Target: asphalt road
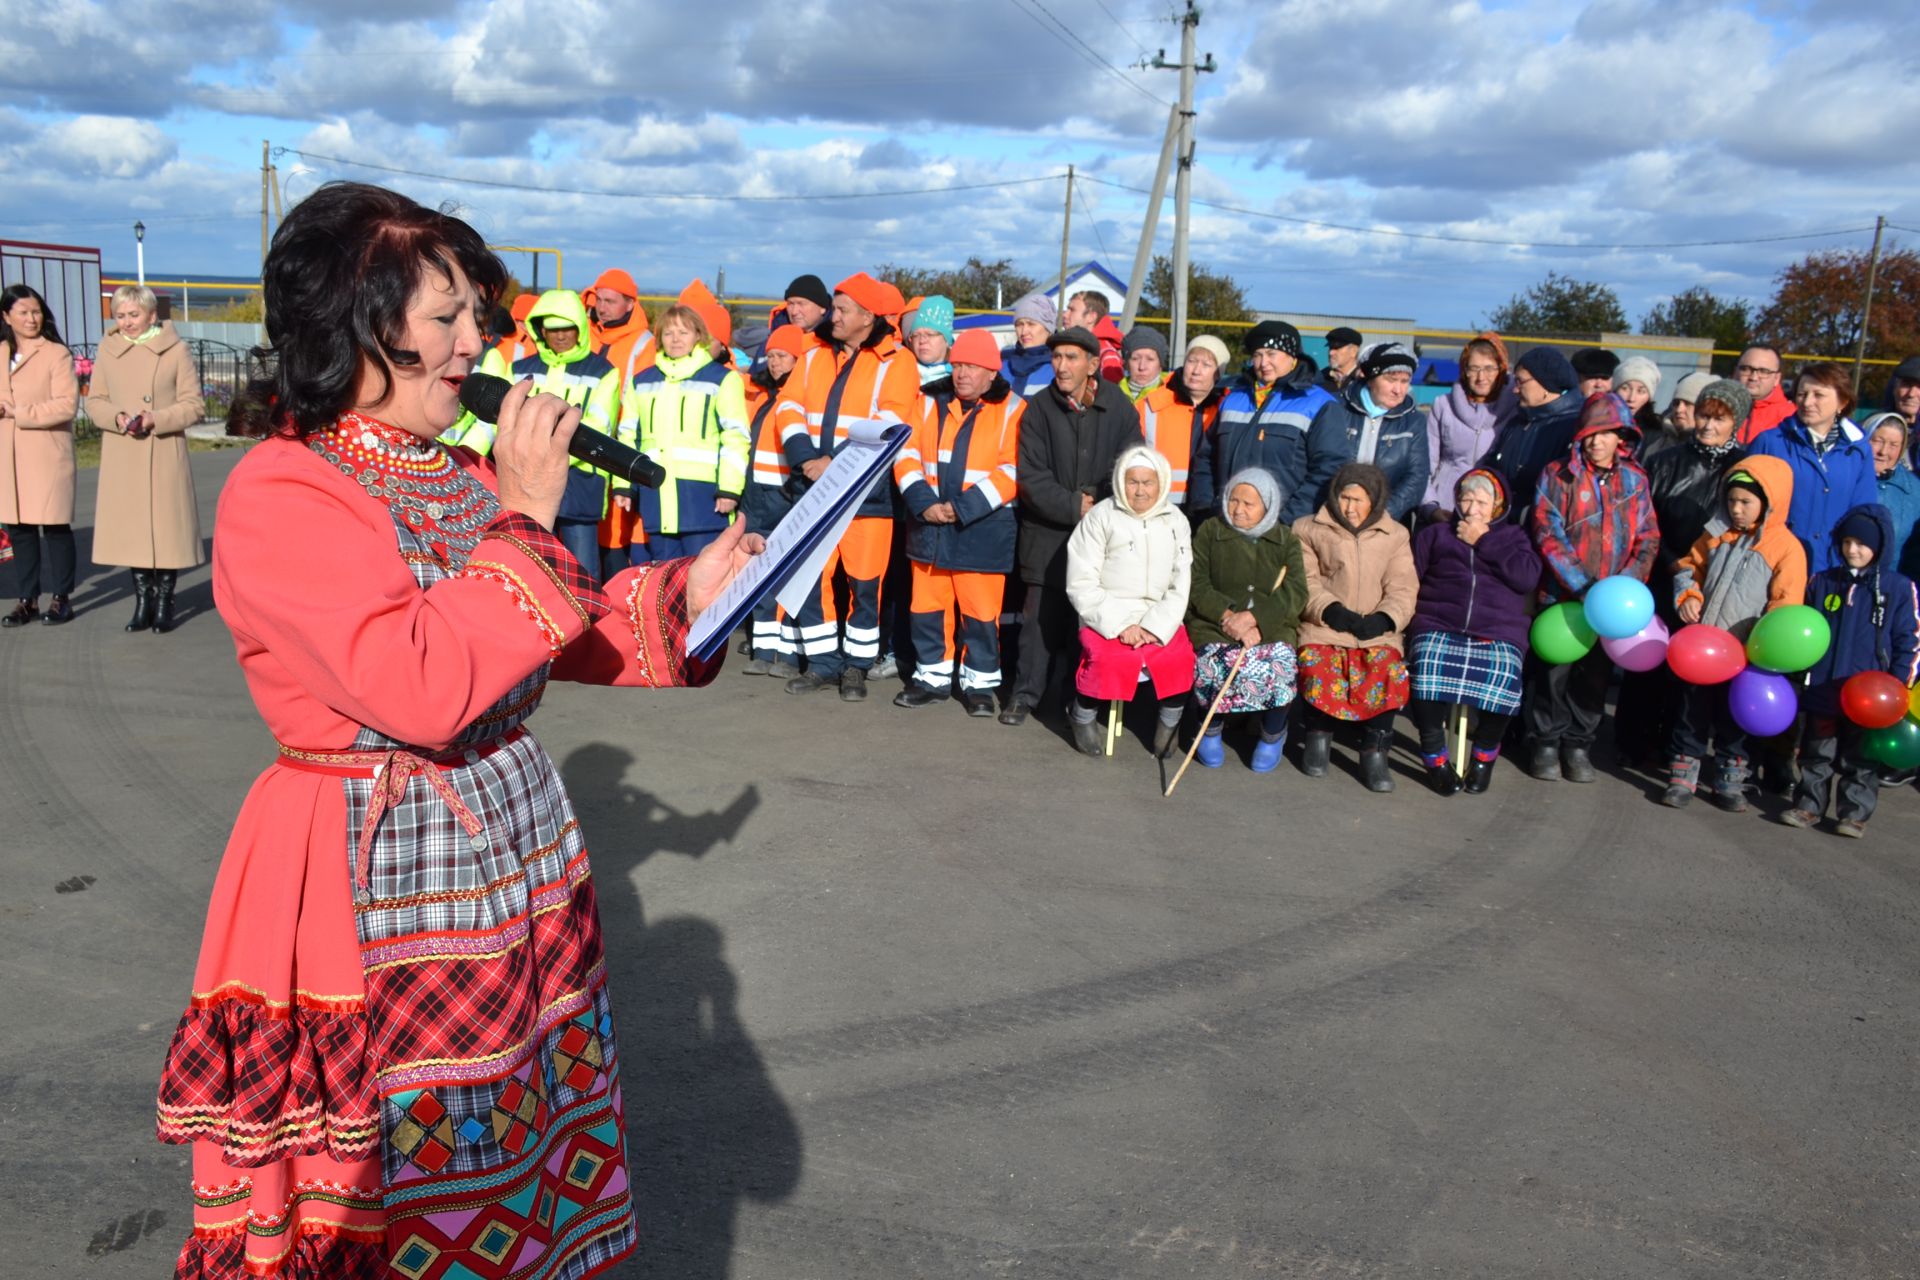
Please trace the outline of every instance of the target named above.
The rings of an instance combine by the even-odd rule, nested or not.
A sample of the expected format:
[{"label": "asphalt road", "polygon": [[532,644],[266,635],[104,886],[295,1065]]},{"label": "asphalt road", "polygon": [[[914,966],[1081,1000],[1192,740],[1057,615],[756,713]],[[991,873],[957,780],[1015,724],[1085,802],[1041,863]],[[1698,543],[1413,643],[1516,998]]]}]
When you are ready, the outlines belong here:
[{"label": "asphalt road", "polygon": [[[1396,795],[1368,796],[1352,778],[1194,771],[1169,802],[1136,735],[1110,761],[1083,760],[1037,723],[1013,731],[945,706],[918,712],[787,697],[775,682],[729,672],[708,690],[623,694],[556,686],[533,725],[571,783],[600,878],[646,1247],[621,1277],[1127,1277],[1236,1276],[1900,1277],[1920,1275],[1920,796],[1896,792],[1858,843],[1711,810],[1665,811],[1636,774],[1584,786],[1533,783],[1504,763],[1488,796],[1440,800],[1416,785],[1406,754]],[[231,819],[272,745],[252,713],[201,569],[182,582],[188,620],[174,636],[124,635],[124,575],[88,570],[72,626],[0,633],[0,1021],[1,1273],[99,1277],[165,1276],[190,1221],[185,1151],[153,1140],[153,1087],[191,976],[205,902]],[[233,455],[195,455],[207,517]]]}]

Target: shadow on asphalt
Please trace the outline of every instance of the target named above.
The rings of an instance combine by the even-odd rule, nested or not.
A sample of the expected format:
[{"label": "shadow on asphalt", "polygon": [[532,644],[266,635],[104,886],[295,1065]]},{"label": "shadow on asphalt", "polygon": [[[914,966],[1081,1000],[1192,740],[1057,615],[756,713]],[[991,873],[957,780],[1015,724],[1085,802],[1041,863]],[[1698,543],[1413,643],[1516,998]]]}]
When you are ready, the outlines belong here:
[{"label": "shadow on asphalt", "polygon": [[750,785],[725,810],[686,815],[625,780],[637,757],[625,747],[593,742],[570,753],[560,768],[585,827],[593,864],[619,1031],[622,1089],[640,1248],[619,1276],[722,1280],[730,1275],[740,1202],[777,1202],[794,1194],[802,1167],[802,1139],[793,1114],[774,1086],[758,1051],[738,1019],[738,979],[725,959],[723,932],[709,920],[679,915],[648,924],[634,873],[657,851],[697,858],[734,839],[759,804],[758,789]]}]

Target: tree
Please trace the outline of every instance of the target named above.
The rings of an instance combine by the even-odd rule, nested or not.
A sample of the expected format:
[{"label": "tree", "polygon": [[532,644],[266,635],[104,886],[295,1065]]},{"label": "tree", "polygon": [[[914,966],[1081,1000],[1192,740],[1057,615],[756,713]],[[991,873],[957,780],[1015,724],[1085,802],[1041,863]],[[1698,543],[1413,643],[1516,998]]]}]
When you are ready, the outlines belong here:
[{"label": "tree", "polygon": [[1497,308],[1487,320],[1488,327],[1503,334],[1533,335],[1620,332],[1627,328],[1627,320],[1619,296],[1611,287],[1595,282],[1581,281],[1550,271],[1544,280]]},{"label": "tree", "polygon": [[194,308],[192,319],[207,322],[244,323],[261,323],[264,319],[264,308],[263,295],[256,291],[250,291],[243,297],[214,306]]},{"label": "tree", "polygon": [[[1639,330],[1643,334],[1711,339],[1716,349],[1738,352],[1748,344],[1751,336],[1750,306],[1745,300],[1720,298],[1702,286],[1694,286],[1671,298],[1669,302],[1655,305],[1641,320]],[[1737,356],[1718,356],[1713,359],[1714,371],[1724,376],[1731,373]]]},{"label": "tree", "polygon": [[[1828,250],[1815,252],[1779,272],[1776,295],[1755,321],[1756,332],[1781,349],[1851,362],[1861,331],[1861,318],[1870,254],[1862,250]],[[1892,248],[1883,252],[1876,276],[1866,356],[1897,359],[1920,352],[1920,255],[1909,249]],[[1886,370],[1869,368],[1863,392],[1885,382]]]},{"label": "tree", "polygon": [[[1243,323],[1253,318],[1242,289],[1230,276],[1215,273],[1202,264],[1189,262],[1187,338],[1209,333],[1226,341],[1231,352],[1239,350],[1246,331]],[[1142,289],[1143,314],[1170,316],[1174,281],[1172,264],[1167,256],[1155,255]],[[1210,321],[1239,321],[1240,325],[1211,325]],[[1173,360],[1177,364],[1180,358],[1177,353]],[[1168,327],[1158,322],[1153,327]]]},{"label": "tree", "polygon": [[1011,259],[1002,259],[989,263],[972,256],[960,269],[928,270],[887,263],[874,268],[872,274],[878,279],[894,284],[905,297],[940,295],[950,298],[957,308],[987,310],[1012,306],[1015,300],[1038,287],[1036,280],[1015,270]]}]

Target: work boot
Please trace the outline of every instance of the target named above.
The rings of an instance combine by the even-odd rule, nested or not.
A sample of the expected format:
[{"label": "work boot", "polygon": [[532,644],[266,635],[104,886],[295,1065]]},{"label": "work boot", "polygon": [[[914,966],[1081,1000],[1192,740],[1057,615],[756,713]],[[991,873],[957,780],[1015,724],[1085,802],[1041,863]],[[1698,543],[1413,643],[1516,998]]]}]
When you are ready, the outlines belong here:
[{"label": "work boot", "polygon": [[1716,807],[1727,813],[1742,813],[1748,809],[1746,786],[1751,773],[1746,759],[1738,756],[1724,758],[1716,762],[1718,766],[1711,798]]},{"label": "work boot", "polygon": [[1590,759],[1588,748],[1580,745],[1562,744],[1561,753],[1562,774],[1567,782],[1586,784],[1595,782],[1597,776]]},{"label": "work boot", "polygon": [[1156,723],[1150,746],[1154,758],[1163,758],[1167,755],[1175,740],[1178,728],[1178,721],[1171,723],[1161,720]]},{"label": "work boot", "polygon": [[48,626],[61,625],[71,620],[75,615],[67,595],[55,595],[50,598],[49,608],[41,617],[42,624]]},{"label": "work boot", "polygon": [[1489,789],[1497,758],[1484,760],[1476,755],[1471,762],[1463,789],[1468,794],[1483,794]]},{"label": "work boot", "polygon": [[975,718],[992,718],[995,714],[995,702],[992,694],[984,691],[975,691],[964,694],[964,702],[968,715]]},{"label": "work boot", "polygon": [[152,626],[155,605],[154,574],[151,570],[133,569],[131,573],[134,589],[134,611],[131,621],[125,625],[124,630],[129,633],[147,630]]},{"label": "work boot", "polygon": [[1202,767],[1213,769],[1222,767],[1224,760],[1223,732],[1217,730],[1202,735],[1195,751],[1195,759]]},{"label": "work boot", "polygon": [[1334,735],[1329,731],[1310,731],[1303,737],[1301,771],[1305,776],[1317,778],[1325,776],[1328,772]]},{"label": "work boot", "polygon": [[946,699],[947,695],[914,681],[894,697],[893,706],[911,709],[925,707]]},{"label": "work boot", "polygon": [[1096,757],[1103,757],[1105,753],[1104,735],[1097,719],[1082,721],[1078,719],[1071,719],[1071,727],[1074,744],[1077,750],[1086,755]]},{"label": "work boot", "polygon": [[1012,727],[1024,724],[1033,708],[1031,703],[1016,697],[999,713],[999,724]]},{"label": "work boot", "polygon": [[765,676],[769,674],[773,665],[771,661],[766,659],[754,658],[742,666],[742,673],[751,676]]},{"label": "work boot", "polygon": [[765,673],[768,677],[785,682],[793,679],[801,674],[799,667],[792,662],[776,659],[770,663]]},{"label": "work boot", "polygon": [[785,689],[789,694],[802,695],[818,692],[827,686],[829,680],[816,671],[810,670],[791,678],[786,682]]},{"label": "work boot", "polygon": [[1439,762],[1426,765],[1428,783],[1437,794],[1443,797],[1451,797],[1459,793],[1463,784],[1461,777],[1448,760],[1443,757]]},{"label": "work boot", "polygon": [[1271,741],[1263,738],[1257,743],[1252,753],[1249,763],[1250,770],[1260,774],[1271,773],[1276,769],[1283,755],[1285,736]]},{"label": "work boot", "polygon": [[1668,772],[1669,782],[1660,802],[1668,807],[1679,809],[1687,807],[1697,787],[1701,764],[1698,758],[1677,755],[1670,763]]},{"label": "work boot", "polygon": [[0,618],[0,627],[17,628],[41,616],[36,599],[20,599],[14,609]]},{"label": "work boot", "polygon": [[867,696],[867,670],[848,666],[842,673],[839,681],[840,689],[840,697],[843,702],[853,702],[864,701]]},{"label": "work boot", "polygon": [[1527,771],[1534,779],[1542,781],[1562,781],[1562,773],[1559,747],[1557,743],[1535,743],[1531,750]]},{"label": "work boot", "polygon": [[1394,783],[1389,765],[1388,750],[1370,746],[1362,750],[1359,763],[1362,782],[1370,792],[1387,793],[1394,791]]},{"label": "work boot", "polygon": [[177,577],[177,570],[160,570],[155,572],[155,608],[152,630],[161,634],[169,632],[177,625],[174,608],[174,596]]}]

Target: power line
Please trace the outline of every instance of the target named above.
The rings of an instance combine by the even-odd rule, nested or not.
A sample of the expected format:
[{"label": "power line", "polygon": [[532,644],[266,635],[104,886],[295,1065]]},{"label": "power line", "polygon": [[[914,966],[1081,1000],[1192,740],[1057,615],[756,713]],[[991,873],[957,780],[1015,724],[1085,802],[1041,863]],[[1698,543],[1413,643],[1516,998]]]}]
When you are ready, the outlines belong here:
[{"label": "power line", "polygon": [[1049,10],[1041,0],[1013,0],[1017,7],[1055,38],[1075,51],[1097,69],[1103,69],[1133,91],[1163,107],[1170,107],[1171,103],[1148,90],[1126,76],[1122,70],[1103,56]]},{"label": "power line", "polygon": [[546,194],[653,200],[756,203],[857,200],[1008,188],[1062,180],[1065,174],[946,186],[866,192],[803,193],[771,195],[672,193],[569,187],[486,179],[436,173],[312,153],[293,148],[274,148],[273,156],[292,155],[313,161],[456,184]]},{"label": "power line", "polygon": [[[1755,237],[1691,241],[1599,243],[1531,242],[1409,231],[1384,227],[1336,223],[1270,212],[1194,198],[1192,203],[1225,212],[1299,225],[1352,232],[1360,234],[1509,248],[1588,251],[1597,250],[1669,249],[1757,244],[1859,234],[1873,231],[1871,225],[1807,232]],[[1152,196],[1150,190],[1086,175],[1082,180],[1141,195]]]},{"label": "power line", "polygon": [[1111,253],[1104,240],[1104,236],[1099,227],[1098,221],[1086,199],[1084,189],[1076,189],[1074,194],[1086,216],[1088,222],[1095,232],[1096,239],[1100,246],[1103,258],[1111,258]]},{"label": "power line", "polygon": [[1151,52],[1139,39],[1126,29],[1128,25],[1102,0],[1093,0],[1093,2],[1131,42],[1135,44],[1144,58],[1150,56]]}]

